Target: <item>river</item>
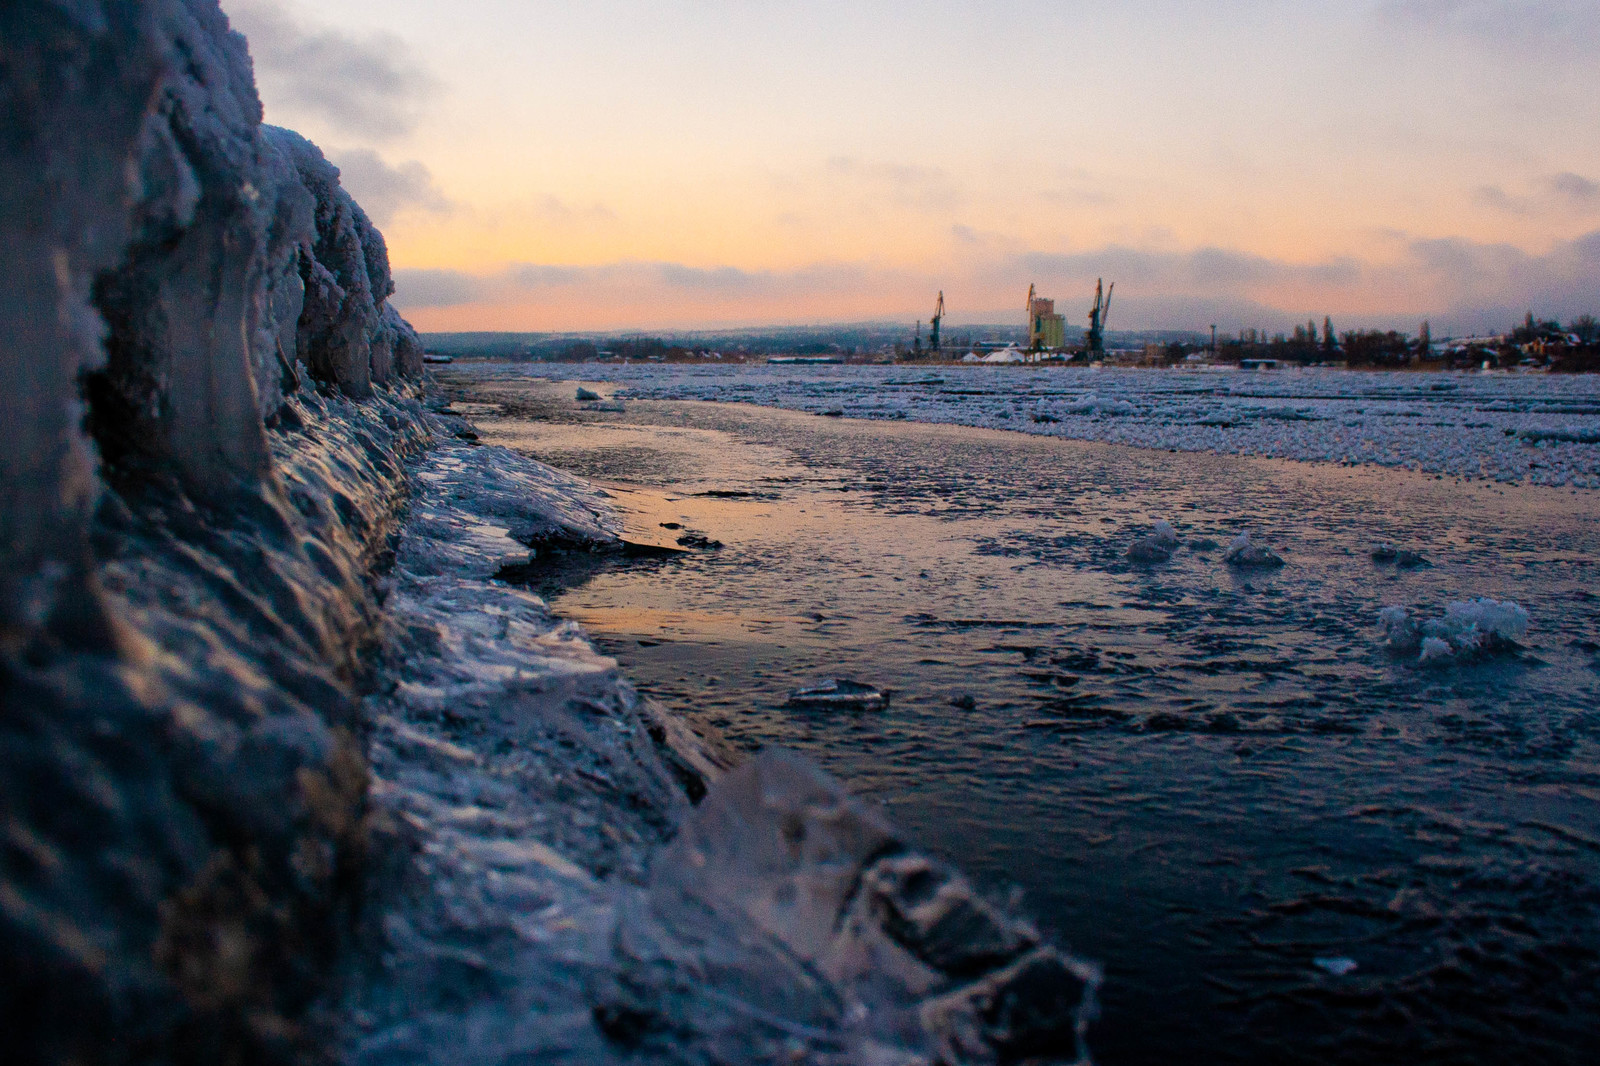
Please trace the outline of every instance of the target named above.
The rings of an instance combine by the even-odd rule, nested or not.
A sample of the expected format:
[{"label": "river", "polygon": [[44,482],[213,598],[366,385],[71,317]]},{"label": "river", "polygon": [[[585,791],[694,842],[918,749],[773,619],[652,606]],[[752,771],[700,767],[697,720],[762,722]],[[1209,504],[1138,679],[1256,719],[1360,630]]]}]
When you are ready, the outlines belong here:
[{"label": "river", "polygon": [[[1143,449],[963,427],[835,418],[735,404],[630,400],[624,413],[579,408],[572,383],[478,377],[468,367],[445,374],[484,438],[603,483],[641,531],[713,541],[681,555],[554,565],[540,580],[556,612],[580,621],[644,692],[745,749],[777,744],[808,752],[862,795],[878,800],[916,843],[949,857],[996,894],[1018,893],[1041,926],[1106,969],[1101,1018],[1090,1033],[1097,1062],[1586,1062],[1600,1013],[1600,585],[1600,530],[1594,493],[1436,477],[1409,471]],[[1376,615],[1391,603],[1438,616],[1450,601],[1482,596],[1518,602],[1533,625],[1514,651],[1434,665],[1386,651]],[[791,689],[827,677],[847,677],[894,690],[887,710],[851,713],[785,707]],[[1173,524],[1183,544],[1167,563],[1135,565],[1125,551],[1159,519]],[[1282,569],[1240,570],[1223,563],[1225,546],[1244,530],[1286,559]],[[1383,541],[1418,552],[1427,564],[1403,568],[1371,557]]]}]

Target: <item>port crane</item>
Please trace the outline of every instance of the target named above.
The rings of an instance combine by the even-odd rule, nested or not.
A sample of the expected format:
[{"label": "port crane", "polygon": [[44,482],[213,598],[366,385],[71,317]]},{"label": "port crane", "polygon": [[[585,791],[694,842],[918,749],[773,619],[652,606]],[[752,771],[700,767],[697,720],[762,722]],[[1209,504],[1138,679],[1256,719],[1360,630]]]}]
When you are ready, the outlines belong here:
[{"label": "port crane", "polygon": [[1089,314],[1090,326],[1087,335],[1087,355],[1091,358],[1104,352],[1103,342],[1105,325],[1109,314],[1114,283],[1102,293],[1103,279],[1097,279],[1095,303]]},{"label": "port crane", "polygon": [[930,331],[929,350],[936,352],[940,350],[941,343],[940,336],[941,323],[945,310],[944,297],[941,289],[938,294],[935,310],[930,323]]}]

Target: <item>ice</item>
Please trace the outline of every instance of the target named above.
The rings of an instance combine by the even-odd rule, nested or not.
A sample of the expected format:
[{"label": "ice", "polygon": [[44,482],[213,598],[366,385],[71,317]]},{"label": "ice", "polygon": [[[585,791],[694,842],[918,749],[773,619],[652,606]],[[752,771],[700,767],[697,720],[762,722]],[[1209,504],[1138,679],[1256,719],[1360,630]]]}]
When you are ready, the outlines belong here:
[{"label": "ice", "polygon": [[1175,529],[1166,520],[1160,520],[1155,523],[1151,534],[1136,541],[1127,551],[1128,558],[1136,562],[1150,563],[1167,561],[1180,544]]},{"label": "ice", "polygon": [[1282,558],[1265,546],[1253,543],[1250,539],[1249,534],[1245,532],[1240,534],[1233,540],[1224,556],[1224,560],[1228,565],[1240,568],[1274,568],[1284,565]]},{"label": "ice", "polygon": [[940,368],[938,380],[907,381],[904,368],[869,366],[519,364],[473,367],[471,374],[546,377],[618,384],[633,398],[741,402],[812,411],[840,411],[844,417],[960,424],[1140,447],[1402,468],[1454,477],[1588,489],[1600,489],[1600,377],[1592,375],[1433,373],[1402,374],[1310,368],[1243,374],[1228,370],[1104,369],[1093,372],[1071,367],[960,365]]},{"label": "ice", "polygon": [[1526,635],[1530,622],[1527,612],[1515,602],[1480,598],[1449,603],[1443,617],[1420,622],[1404,606],[1389,606],[1380,611],[1378,622],[1385,635],[1387,649],[1398,656],[1418,652],[1420,662],[1435,662],[1512,649]]},{"label": "ice", "polygon": [[1453,602],[1448,605],[1443,625],[1448,631],[1448,638],[1459,647],[1472,646],[1488,650],[1513,643],[1526,635],[1530,620],[1525,610],[1519,605],[1510,601],[1502,602],[1487,598],[1479,598],[1471,601]]},{"label": "ice", "polygon": [[878,710],[888,706],[892,693],[849,679],[829,679],[796,690],[788,696],[788,705],[798,707]]},{"label": "ice", "polygon": [[1425,663],[1453,658],[1454,650],[1448,641],[1429,635],[1422,640],[1419,658],[1419,662]]},{"label": "ice", "polygon": [[1313,960],[1315,966],[1336,977],[1346,976],[1358,969],[1358,963],[1353,959],[1346,957],[1320,957]]}]

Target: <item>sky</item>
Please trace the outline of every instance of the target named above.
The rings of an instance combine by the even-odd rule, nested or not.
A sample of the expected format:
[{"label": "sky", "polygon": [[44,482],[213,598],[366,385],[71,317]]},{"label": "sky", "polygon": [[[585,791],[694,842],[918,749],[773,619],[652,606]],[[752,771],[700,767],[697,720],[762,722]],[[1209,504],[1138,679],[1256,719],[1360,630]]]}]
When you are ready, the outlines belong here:
[{"label": "sky", "polygon": [[1337,328],[1433,326],[1434,336],[1506,327],[1530,310],[1545,319],[1600,312],[1600,3],[1595,0],[895,0],[654,0],[316,0],[222,0],[249,40],[268,122],[297,129],[321,146],[388,240],[401,311],[422,330],[647,330],[928,318],[942,289],[952,323],[1021,321],[1030,283],[1083,326],[1098,276],[1117,283],[1112,329],[1273,329],[1331,314]]}]

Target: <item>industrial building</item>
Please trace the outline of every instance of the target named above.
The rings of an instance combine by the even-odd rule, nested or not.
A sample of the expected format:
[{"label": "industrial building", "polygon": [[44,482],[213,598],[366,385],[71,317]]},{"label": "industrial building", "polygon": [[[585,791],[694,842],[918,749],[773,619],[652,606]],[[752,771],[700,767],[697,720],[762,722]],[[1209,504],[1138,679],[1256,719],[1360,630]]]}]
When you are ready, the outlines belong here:
[{"label": "industrial building", "polygon": [[1030,285],[1028,296],[1028,350],[1061,349],[1065,344],[1065,317],[1055,312],[1053,299],[1037,297],[1034,286]]}]

